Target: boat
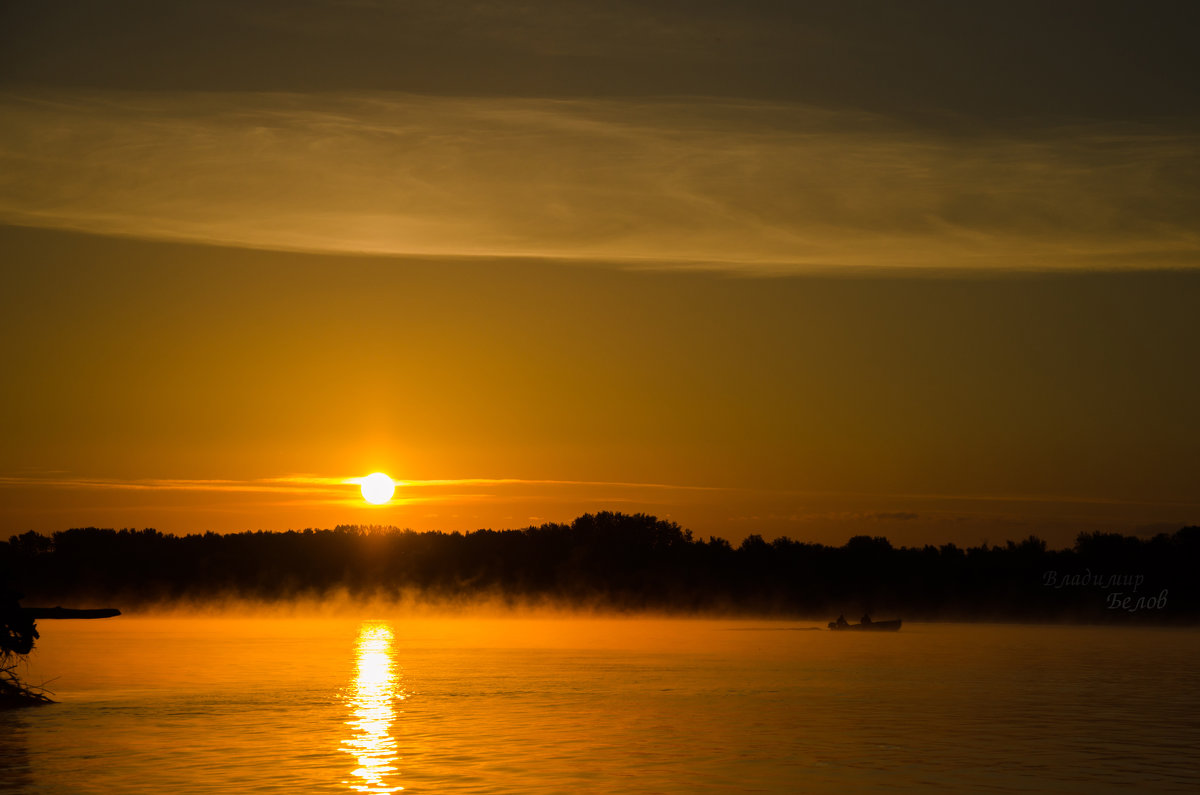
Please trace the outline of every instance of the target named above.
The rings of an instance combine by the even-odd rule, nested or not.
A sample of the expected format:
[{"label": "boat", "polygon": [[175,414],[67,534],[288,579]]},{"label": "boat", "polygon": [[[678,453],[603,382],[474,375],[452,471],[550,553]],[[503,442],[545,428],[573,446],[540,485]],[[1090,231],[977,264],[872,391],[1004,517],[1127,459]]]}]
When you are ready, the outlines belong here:
[{"label": "boat", "polygon": [[840,624],[836,622],[829,622],[828,626],[830,630],[841,631],[897,631],[901,628],[902,619],[879,621],[873,621],[865,623],[853,624]]},{"label": "boat", "polygon": [[112,608],[82,609],[57,607],[39,607],[17,608],[15,612],[22,617],[35,620],[48,619],[94,619],[115,617],[121,615],[121,610]]}]

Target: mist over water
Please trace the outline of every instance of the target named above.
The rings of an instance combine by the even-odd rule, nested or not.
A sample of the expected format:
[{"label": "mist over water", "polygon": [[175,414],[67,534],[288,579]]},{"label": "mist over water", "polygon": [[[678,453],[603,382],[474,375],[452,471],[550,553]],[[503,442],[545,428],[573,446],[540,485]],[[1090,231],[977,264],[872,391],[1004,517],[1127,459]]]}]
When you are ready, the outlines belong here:
[{"label": "mist over water", "polygon": [[25,673],[32,683],[50,679],[58,705],[1,715],[0,792],[36,793],[205,792],[832,792],[889,789],[904,791],[1192,791],[1200,781],[1191,753],[1200,741],[1199,633],[1191,629],[934,624],[906,624],[900,633],[830,633],[805,622],[483,613],[444,615],[385,612],[320,617],[218,616],[125,617],[105,622],[54,622],[44,633]]}]

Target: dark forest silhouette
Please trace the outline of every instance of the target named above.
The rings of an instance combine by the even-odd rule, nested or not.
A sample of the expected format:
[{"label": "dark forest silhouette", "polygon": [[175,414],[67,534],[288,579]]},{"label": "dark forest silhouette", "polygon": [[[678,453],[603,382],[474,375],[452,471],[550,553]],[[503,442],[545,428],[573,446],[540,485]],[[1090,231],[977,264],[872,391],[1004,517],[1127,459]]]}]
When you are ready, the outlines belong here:
[{"label": "dark forest silhouette", "polygon": [[856,536],[840,547],[752,535],[735,548],[722,538],[697,539],[674,523],[648,516],[605,513],[582,515],[569,524],[549,524],[518,530],[442,533],[353,526],[324,530],[171,536],[154,530],[71,529],[48,536],[27,532],[0,544],[0,574],[32,601],[48,603],[99,601],[128,607],[162,602],[236,597],[272,601],[348,594],[352,597],[418,596],[435,600],[468,601],[478,597],[513,603],[547,603],[621,610],[716,611],[744,614],[821,617],[862,610],[914,619],[999,619],[1041,621],[1191,622],[1200,617],[1195,573],[1200,562],[1200,526],[1144,540],[1119,534],[1083,533],[1070,550],[1049,550],[1039,538],[964,549],[953,545],[894,548],[885,537]]}]

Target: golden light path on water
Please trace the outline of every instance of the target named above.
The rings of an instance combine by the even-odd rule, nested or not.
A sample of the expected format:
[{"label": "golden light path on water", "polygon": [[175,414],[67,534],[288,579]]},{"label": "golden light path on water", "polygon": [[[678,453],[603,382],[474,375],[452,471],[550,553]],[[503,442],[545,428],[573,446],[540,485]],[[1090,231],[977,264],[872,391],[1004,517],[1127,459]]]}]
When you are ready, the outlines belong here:
[{"label": "golden light path on water", "polygon": [[360,630],[356,645],[356,677],[347,692],[347,701],[353,716],[346,724],[352,728],[352,736],[342,741],[343,750],[356,758],[358,767],[352,772],[353,779],[342,782],[355,792],[388,793],[403,790],[402,786],[393,783],[399,757],[396,751],[396,741],[391,732],[397,713],[395,702],[405,697],[398,687],[398,675],[393,658],[394,635],[390,625],[379,623],[364,623]]}]

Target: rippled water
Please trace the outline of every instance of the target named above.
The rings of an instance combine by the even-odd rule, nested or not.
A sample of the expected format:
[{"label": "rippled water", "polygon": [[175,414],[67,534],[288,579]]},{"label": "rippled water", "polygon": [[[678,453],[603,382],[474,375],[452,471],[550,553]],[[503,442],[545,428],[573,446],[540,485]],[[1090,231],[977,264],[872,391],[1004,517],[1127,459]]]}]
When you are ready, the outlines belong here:
[{"label": "rippled water", "polygon": [[156,619],[123,617],[107,622],[43,622],[43,638],[26,675],[32,682],[50,678],[59,705],[0,715],[0,791],[37,793],[204,792],[711,792],[978,791],[1200,791],[1200,673],[1200,633],[1190,630],[906,624],[900,633],[869,634],[798,631],[802,623],[625,619]]}]

